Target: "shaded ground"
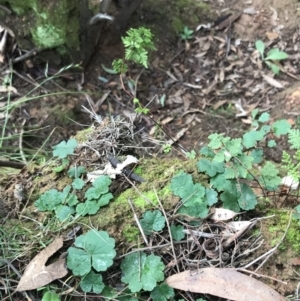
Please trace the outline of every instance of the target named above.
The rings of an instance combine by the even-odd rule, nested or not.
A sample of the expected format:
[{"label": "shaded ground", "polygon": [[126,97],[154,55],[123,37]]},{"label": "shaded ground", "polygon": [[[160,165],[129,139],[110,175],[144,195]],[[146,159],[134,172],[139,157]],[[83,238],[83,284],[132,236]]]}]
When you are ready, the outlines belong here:
[{"label": "shaded ground", "polygon": [[[33,149],[40,148],[45,141],[48,147],[68,138],[92,122],[91,116],[82,109],[81,105],[94,110],[97,114],[105,116],[121,114],[130,117],[134,112],[132,97],[137,96],[143,105],[150,109],[151,117],[145,116],[140,120],[139,125],[152,140],[163,142],[172,138],[187,150],[197,150],[206,143],[209,134],[217,132],[233,137],[239,136],[249,128],[251,111],[256,108],[270,112],[272,119],[289,118],[292,124],[299,114],[300,106],[299,75],[299,58],[298,53],[300,46],[297,9],[299,4],[290,0],[262,1],[253,0],[251,5],[241,5],[241,1],[234,1],[227,4],[222,2],[213,2],[210,9],[216,20],[229,12],[236,14],[247,8],[250,14],[242,14],[232,25],[221,30],[209,30],[199,29],[192,40],[182,41],[174,34],[162,32],[165,20],[158,18],[155,11],[148,11],[142,6],[128,26],[144,25],[157,28],[156,42],[157,52],[152,53],[149,69],[145,70],[133,65],[124,81],[125,92],[118,76],[107,73],[102,66],[110,68],[112,60],[123,56],[123,47],[119,36],[107,28],[97,51],[89,64],[82,83],[82,75],[80,71],[68,70],[69,77],[51,79],[32,95],[43,95],[17,108],[13,113],[7,126],[7,136],[17,136],[4,146],[3,150],[10,154],[12,148],[20,149],[20,142],[25,155]],[[291,294],[296,287],[298,280],[291,271],[297,264],[297,259],[292,255],[286,254],[294,258],[290,264],[288,259],[277,258],[275,262],[271,259],[260,272],[280,280],[283,272],[289,285],[282,285],[275,282],[269,283],[283,294]],[[280,65],[281,71],[279,76],[274,77],[266,65],[262,63],[253,45],[257,39],[262,39],[269,49],[278,47],[289,54],[290,58]],[[40,82],[39,78],[43,73],[43,65],[30,71],[35,81],[28,82],[16,75],[14,85],[21,97],[32,90],[35,82]],[[280,161],[282,147],[279,143],[278,149],[268,155],[275,161]],[[164,132],[157,128],[153,120],[164,125]],[[175,137],[181,130],[185,134],[178,139]],[[83,89],[87,94],[74,92]],[[210,21],[203,17],[203,25]],[[16,155],[16,159],[21,159],[21,155]],[[66,93],[65,89],[72,92]],[[4,98],[0,103],[5,103]]]}]

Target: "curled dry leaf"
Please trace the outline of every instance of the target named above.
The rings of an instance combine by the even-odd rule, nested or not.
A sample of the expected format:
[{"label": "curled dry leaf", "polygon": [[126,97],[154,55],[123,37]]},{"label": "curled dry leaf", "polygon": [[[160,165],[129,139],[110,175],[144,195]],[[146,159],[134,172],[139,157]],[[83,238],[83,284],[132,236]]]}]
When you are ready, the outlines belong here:
[{"label": "curled dry leaf", "polygon": [[117,175],[121,175],[125,168],[125,167],[133,163],[137,163],[138,161],[139,160],[135,157],[130,155],[127,155],[126,158],[123,163],[118,163],[116,167],[114,167],[110,164],[112,163],[107,163],[103,169],[95,170],[87,174],[87,178],[88,182],[93,182],[102,175],[108,175],[110,178],[115,179]]},{"label": "curled dry leaf", "polygon": [[225,221],[233,218],[242,213],[237,213],[231,210],[222,208],[216,208],[215,211],[209,218],[216,221]]},{"label": "curled dry leaf", "polygon": [[22,277],[21,278],[16,290],[17,291],[33,290],[46,285],[57,279],[59,279],[67,275],[68,271],[65,265],[65,258],[61,258],[47,266],[45,266],[47,260],[63,246],[63,237],[58,237],[50,244],[37,255],[35,257],[28,265]]},{"label": "curled dry leaf", "polygon": [[236,221],[228,223],[229,228],[234,232],[237,232],[245,228],[245,227],[249,227],[254,222],[248,221]]},{"label": "curled dry leaf", "polygon": [[286,299],[274,290],[263,283],[253,278],[238,272],[236,270],[227,268],[222,269],[214,268],[205,268],[192,271],[188,270],[171,276],[166,279],[166,283],[173,288],[196,293],[209,294],[223,298],[238,301],[285,301]]},{"label": "curled dry leaf", "polygon": [[208,258],[218,258],[220,254],[222,251],[222,245],[215,240],[216,239],[211,238],[206,240],[205,240],[202,246],[205,253]]}]

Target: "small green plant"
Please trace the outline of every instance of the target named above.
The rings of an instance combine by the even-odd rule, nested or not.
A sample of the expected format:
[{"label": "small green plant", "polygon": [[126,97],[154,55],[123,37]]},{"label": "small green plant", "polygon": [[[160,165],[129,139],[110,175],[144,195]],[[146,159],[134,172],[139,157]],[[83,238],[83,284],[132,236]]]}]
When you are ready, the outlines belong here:
[{"label": "small green plant", "polygon": [[202,218],[206,217],[209,211],[209,207],[218,202],[218,194],[214,189],[206,188],[202,185],[198,183],[195,184],[191,175],[184,172],[181,172],[172,178],[170,188],[174,195],[179,196],[182,200],[182,205],[178,212],[180,213]]},{"label": "small green plant", "polygon": [[[128,70],[128,62],[134,62],[148,68],[148,54],[150,50],[156,50],[153,41],[153,35],[149,29],[142,27],[136,29],[132,28],[128,30],[125,37],[122,37],[122,41],[124,45],[125,49],[125,57],[121,59],[114,60],[112,64],[114,72],[120,74],[125,74]],[[139,114],[148,114],[149,109],[143,107],[135,96],[133,94],[133,102],[136,107],[135,111]],[[123,81],[121,76],[121,80],[123,84]]]},{"label": "small green plant", "polygon": [[154,288],[150,295],[152,299],[152,300],[159,301],[166,301],[169,299],[174,297],[174,289],[168,286],[167,284],[163,283]]},{"label": "small green plant", "polygon": [[142,65],[146,68],[148,68],[148,52],[151,50],[156,50],[156,49],[153,43],[153,35],[149,29],[142,27],[136,29],[132,28],[127,31],[125,37],[122,37],[122,41],[124,45],[125,49],[125,58],[123,59],[114,60],[112,64],[115,72],[123,74],[128,70],[127,62],[132,61],[138,64]]},{"label": "small green plant", "polygon": [[147,211],[143,214],[143,218],[140,221],[140,223],[142,227],[145,234],[145,235],[149,235],[153,232],[156,231],[156,232],[160,231],[164,228],[165,224],[165,218],[159,210],[154,210],[153,212],[149,211]]},{"label": "small green plant", "polygon": [[135,106],[135,112],[139,114],[143,114],[147,115],[149,113],[149,109],[142,106],[140,102],[136,97],[135,99],[134,97],[133,102]]},{"label": "small green plant", "polygon": [[62,171],[69,165],[69,161],[67,158],[68,155],[72,155],[73,154],[75,149],[77,146],[77,141],[74,139],[69,139],[67,142],[63,141],[56,145],[52,147],[53,151],[53,156],[62,159],[61,164],[52,170],[58,173]]},{"label": "small green plant", "polygon": [[274,74],[278,75],[280,70],[279,66],[273,62],[283,60],[288,58],[288,57],[287,53],[284,52],[279,50],[278,48],[274,48],[268,51],[266,56],[266,58],[264,53],[265,49],[265,45],[262,40],[257,40],[255,44],[255,46],[257,50],[260,54],[262,59],[272,71]]},{"label": "small green plant", "polygon": [[63,141],[56,145],[52,147],[53,149],[53,156],[56,156],[60,158],[61,159],[65,158],[69,155],[73,154],[74,152],[74,150],[77,146],[77,141],[74,139],[69,139],[67,142]]},{"label": "small green plant", "polygon": [[185,238],[185,233],[183,232],[184,228],[182,225],[177,225],[179,226],[173,225],[172,224],[170,228],[172,237],[175,241],[180,241]]},{"label": "small green plant", "polygon": [[74,179],[72,184],[73,192],[71,192],[71,185],[66,186],[62,192],[58,191],[55,189],[51,189],[40,196],[38,200],[34,203],[39,211],[54,211],[56,216],[61,222],[69,220],[75,213],[79,216],[92,215],[97,213],[101,207],[106,206],[113,197],[113,196],[109,191],[109,186],[111,183],[110,177],[102,175],[93,182],[92,186],[86,191],[85,196],[85,201],[80,203],[75,193],[75,190],[81,190],[85,184],[83,180],[78,178]]},{"label": "small green plant", "polygon": [[189,29],[186,25],[183,29],[182,33],[180,33],[180,38],[183,40],[188,40],[193,38],[193,35],[194,31]]},{"label": "small green plant", "polygon": [[[90,188],[85,193],[85,201],[80,203],[76,195],[76,190],[82,190],[86,183],[80,178],[86,171],[82,165],[78,167],[71,167],[67,174],[74,179],[71,185],[67,185],[62,192],[55,189],[51,189],[42,194],[34,203],[39,211],[54,211],[57,218],[62,222],[70,220],[75,213],[78,216],[92,215],[97,213],[101,207],[106,206],[113,197],[113,196],[109,191],[109,187],[111,183],[111,179],[107,176],[102,175],[95,180]],[[54,169],[55,172],[61,172],[69,163],[67,156],[73,154],[75,149],[77,146],[77,142],[75,139],[71,139],[66,142],[64,141],[53,147],[53,155],[62,159],[62,164]]]},{"label": "small green plant", "polygon": [[[286,171],[288,176],[290,176],[292,180],[291,184],[292,188],[296,190],[297,189],[299,185],[300,175],[300,142],[299,144],[300,138],[300,133],[299,129],[291,129],[288,135],[288,141],[290,145],[291,149],[295,149],[297,151],[292,155],[290,154],[285,151],[283,151],[282,160],[282,166]],[[299,210],[299,207],[296,209]]]},{"label": "small green plant", "polygon": [[195,159],[196,157],[196,153],[193,149],[191,152],[187,152],[186,155],[187,158],[191,160]]},{"label": "small green plant", "polygon": [[52,291],[48,288],[47,288],[43,295],[42,300],[43,301],[61,301],[61,300],[58,294],[57,293]]},{"label": "small green plant", "polygon": [[[268,191],[276,191],[281,183],[281,178],[278,170],[272,162],[265,162],[259,172],[254,175],[252,174],[253,164],[262,162],[263,151],[259,146],[259,142],[263,142],[270,133],[278,137],[289,133],[290,139],[298,143],[296,131],[291,130],[290,124],[285,120],[279,120],[270,125],[266,124],[269,119],[269,113],[264,113],[257,118],[258,111],[254,111],[252,115],[253,119],[252,130],[244,134],[242,138],[238,138],[232,139],[221,134],[213,134],[208,137],[210,140],[209,144],[201,149],[200,153],[203,157],[197,162],[198,171],[209,176],[209,189],[198,183],[194,183],[192,176],[184,172],[181,172],[173,177],[170,187],[172,192],[182,199],[182,205],[178,212],[202,218],[207,215],[211,206],[221,200],[223,203],[223,207],[237,212],[241,210],[250,210],[254,209],[257,203],[257,197],[245,180],[241,183],[239,179],[246,179],[256,180],[262,188]],[[298,165],[293,165],[289,157],[285,155],[285,161],[290,172],[296,173],[298,169]],[[275,141],[270,140],[267,147],[273,147],[276,145]]]},{"label": "small green plant", "polygon": [[163,147],[163,152],[166,154],[170,153],[172,149],[172,145],[167,143],[168,144],[165,144],[161,147]]},{"label": "small green plant", "polygon": [[133,294],[142,290],[151,291],[156,287],[157,283],[164,280],[164,274],[163,272],[165,267],[161,260],[161,258],[152,254],[148,256],[142,252],[136,252],[138,253],[131,254],[125,257],[121,264],[121,269],[123,273],[121,280],[125,283],[129,285],[128,287]]},{"label": "small green plant", "polygon": [[101,272],[105,271],[113,264],[113,260],[116,255],[115,246],[115,240],[109,236],[107,232],[103,231],[91,230],[84,235],[77,237],[74,243],[75,247],[70,247],[68,250],[67,265],[74,275],[82,277],[80,284],[80,286],[84,292],[88,292],[101,293],[104,287],[101,274],[92,271]]}]

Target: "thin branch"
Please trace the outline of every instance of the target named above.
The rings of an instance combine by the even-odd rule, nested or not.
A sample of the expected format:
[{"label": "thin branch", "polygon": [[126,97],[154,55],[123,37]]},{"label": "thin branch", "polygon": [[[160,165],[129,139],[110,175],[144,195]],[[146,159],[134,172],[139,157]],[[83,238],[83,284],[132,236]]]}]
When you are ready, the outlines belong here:
[{"label": "thin branch", "polygon": [[140,231],[145,243],[146,243],[147,246],[149,246],[148,240],[147,239],[142,228],[137,216],[134,210],[134,208],[132,204],[131,199],[128,199],[128,201],[133,212],[134,218]]},{"label": "thin branch", "polygon": [[180,272],[175,251],[174,246],[173,240],[169,223],[166,213],[158,196],[157,193],[156,189],[153,187],[155,194],[157,200],[160,206],[162,212],[163,212],[166,222],[170,238],[171,246],[174,259],[178,274]]}]

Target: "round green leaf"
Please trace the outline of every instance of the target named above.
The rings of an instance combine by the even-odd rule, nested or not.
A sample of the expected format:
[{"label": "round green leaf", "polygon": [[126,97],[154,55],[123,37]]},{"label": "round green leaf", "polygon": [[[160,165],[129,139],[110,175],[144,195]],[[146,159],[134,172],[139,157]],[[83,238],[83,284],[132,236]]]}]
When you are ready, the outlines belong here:
[{"label": "round green leaf", "polygon": [[97,274],[92,271],[89,273],[81,280],[80,285],[80,286],[84,292],[93,292],[97,294],[100,294],[104,288],[105,286],[102,280],[102,278],[101,274]]},{"label": "round green leaf", "polygon": [[54,292],[49,291],[47,292],[43,295],[42,301],[60,301],[60,299],[58,295],[59,294],[57,294]]}]

